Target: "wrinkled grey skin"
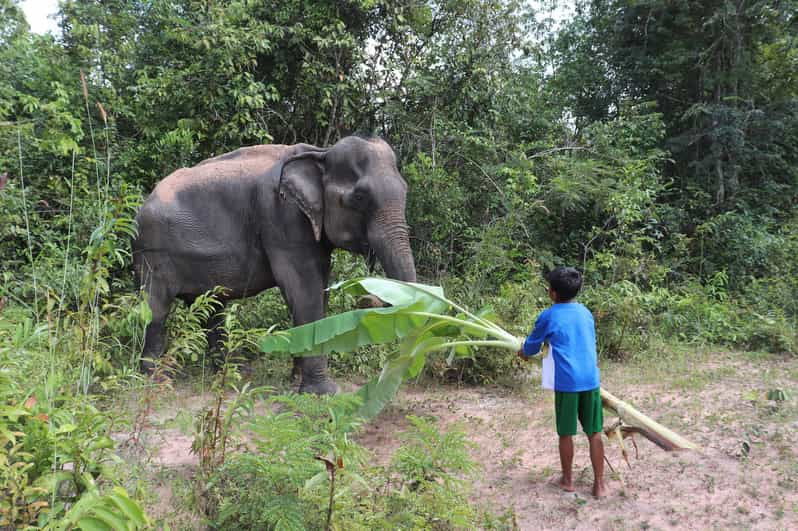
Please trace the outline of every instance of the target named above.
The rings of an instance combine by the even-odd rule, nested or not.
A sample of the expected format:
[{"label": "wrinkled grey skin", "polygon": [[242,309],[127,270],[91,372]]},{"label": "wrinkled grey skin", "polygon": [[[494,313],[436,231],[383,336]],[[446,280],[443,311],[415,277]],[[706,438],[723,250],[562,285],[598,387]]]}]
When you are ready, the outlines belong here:
[{"label": "wrinkled grey skin", "polygon": [[[309,145],[264,145],[244,148],[207,160],[191,168],[179,169],[158,183],[137,214],[139,233],[133,247],[135,272],[147,294],[153,317],[146,331],[143,357],[156,359],[164,349],[164,323],[174,298],[190,301],[218,284],[228,289],[226,300],[251,296],[271,287],[279,287],[297,326],[324,317],[332,249],[341,248],[364,255],[371,250],[391,278],[415,282],[416,274],[405,218],[406,183],[398,171],[394,153],[384,140],[346,137],[327,150]],[[299,392],[334,393],[337,387],[328,375],[326,355],[294,359],[301,378]],[[152,362],[143,361],[144,370],[152,371]]]}]

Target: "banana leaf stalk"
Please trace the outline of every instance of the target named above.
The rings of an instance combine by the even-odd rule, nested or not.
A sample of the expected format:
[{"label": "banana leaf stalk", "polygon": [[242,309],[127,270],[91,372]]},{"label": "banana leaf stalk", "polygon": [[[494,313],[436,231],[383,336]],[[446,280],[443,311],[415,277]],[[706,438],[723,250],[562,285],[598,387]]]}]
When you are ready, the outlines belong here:
[{"label": "banana leaf stalk", "polygon": [[645,415],[641,413],[631,405],[621,400],[605,389],[600,389],[603,407],[610,410],[617,415],[622,422],[619,428],[623,437],[627,437],[637,432],[664,450],[668,451],[685,450],[697,450],[698,448],[695,444]]},{"label": "banana leaf stalk", "polygon": [[[366,345],[399,341],[398,353],[386,362],[380,374],[357,391],[362,403],[357,414],[366,420],[375,417],[396,394],[402,382],[419,374],[426,363],[427,354],[437,351],[448,351],[448,360],[470,356],[472,349],[489,347],[509,350],[514,353],[521,349],[523,340],[509,333],[491,321],[491,311],[473,313],[445,297],[440,287],[379,278],[361,278],[340,283],[330,288],[355,296],[373,295],[391,306],[386,307],[354,310],[329,317],[262,338],[259,345],[265,353],[283,352],[295,356],[327,354],[334,352],[349,352]],[[639,432],[666,450],[695,449],[695,445],[659,424],[603,389],[601,394],[604,407],[616,413],[623,424],[620,429],[624,436]]]}]

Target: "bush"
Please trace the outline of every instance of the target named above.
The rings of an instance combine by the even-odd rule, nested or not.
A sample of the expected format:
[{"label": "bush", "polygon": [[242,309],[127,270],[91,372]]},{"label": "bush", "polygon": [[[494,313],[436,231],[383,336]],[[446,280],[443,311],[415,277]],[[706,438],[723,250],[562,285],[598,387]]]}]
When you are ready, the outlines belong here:
[{"label": "bush", "polygon": [[762,308],[728,291],[726,273],[718,272],[706,284],[693,280],[669,288],[659,287],[644,290],[626,281],[586,290],[582,300],[594,312],[600,355],[611,359],[624,360],[647,351],[654,335],[666,340],[695,344],[721,345],[738,348],[797,353],[796,326],[783,312]]},{"label": "bush", "polygon": [[[405,441],[388,466],[367,466],[371,460],[368,451],[353,441],[350,433],[358,427],[358,420],[347,414],[355,404],[351,396],[319,397],[291,395],[273,398],[270,402],[272,412],[256,417],[250,426],[253,434],[255,451],[232,455],[210,481],[208,512],[215,527],[223,529],[325,529],[331,485],[330,475],[334,468],[335,480],[332,528],[339,529],[466,529],[482,527],[480,521],[497,521],[496,517],[476,511],[468,499],[468,478],[477,468],[469,453],[470,444],[460,426],[441,433],[430,419],[408,417],[413,427],[399,436]],[[327,467],[321,458],[327,459],[333,468]]]},{"label": "bush", "polygon": [[596,330],[598,354],[602,357],[619,361],[627,360],[648,349],[651,331],[654,327],[653,318],[651,311],[651,296],[642,292],[638,286],[628,281],[621,281],[605,287],[586,289],[580,299],[593,313]]},{"label": "bush", "polygon": [[[500,326],[520,337],[528,334],[532,327],[537,313],[543,307],[541,294],[546,297],[542,279],[503,284],[496,295],[487,294],[473,283],[456,277],[446,277],[443,283],[445,292],[449,298],[463,304],[472,311],[483,311]],[[500,383],[512,384],[524,369],[523,363],[505,350],[482,347],[471,349],[470,356],[449,360],[446,352],[433,353],[428,356],[424,371],[426,377],[439,382],[465,384],[488,385]]]},{"label": "bush", "polygon": [[377,469],[377,475],[372,480],[375,487],[371,501],[378,510],[371,514],[365,513],[366,518],[358,527],[389,529],[473,529],[479,527],[479,514],[468,500],[467,478],[477,470],[477,464],[468,453],[471,444],[460,426],[451,427],[447,432],[441,432],[431,419],[409,416],[412,427],[399,436],[405,442],[394,454],[391,464],[384,470]]},{"label": "bush", "polygon": [[249,427],[255,438],[255,451],[232,455],[210,482],[209,513],[217,526],[223,529],[317,529],[323,527],[323,512],[318,509],[324,507],[329,486],[326,467],[316,456],[330,456],[332,461],[342,463],[344,468],[338,480],[344,488],[355,480],[348,471],[356,470],[363,461],[365,451],[346,436],[358,423],[349,415],[335,412],[353,409],[353,398],[349,396],[317,397],[309,395],[293,395],[272,398],[266,406],[274,411],[256,417]]},{"label": "bush", "polygon": [[[98,409],[95,397],[75,392],[82,375],[74,356],[57,356],[50,349],[47,326],[25,317],[13,326],[6,321],[0,329],[0,413],[0,526],[21,527],[55,525],[80,503],[85,510],[91,512],[92,507],[102,505],[112,511],[113,499],[99,495],[111,486],[120,484],[126,477],[116,466],[115,443],[110,437],[119,419],[112,413]],[[133,507],[140,512],[137,502],[129,500]],[[69,518],[79,519],[80,515],[71,512]],[[9,311],[4,317],[14,316],[17,312]]]}]

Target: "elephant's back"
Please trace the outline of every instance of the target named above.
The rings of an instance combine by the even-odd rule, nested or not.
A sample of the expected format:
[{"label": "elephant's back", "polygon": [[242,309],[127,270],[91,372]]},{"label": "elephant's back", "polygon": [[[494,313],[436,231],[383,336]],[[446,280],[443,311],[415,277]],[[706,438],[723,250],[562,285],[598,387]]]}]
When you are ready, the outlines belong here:
[{"label": "elephant's back", "polygon": [[151,198],[166,203],[174,202],[180,192],[195,189],[201,189],[213,194],[215,188],[223,189],[238,188],[267,174],[279,160],[292,150],[293,146],[279,145],[258,145],[243,148],[205,160],[190,168],[180,168],[161,180],[154,189]]},{"label": "elephant's back", "polygon": [[246,165],[251,164],[273,164],[293,146],[281,144],[264,144],[252,146],[242,147],[231,152],[213,157],[200,162],[191,169],[210,166],[224,166],[234,163]]}]

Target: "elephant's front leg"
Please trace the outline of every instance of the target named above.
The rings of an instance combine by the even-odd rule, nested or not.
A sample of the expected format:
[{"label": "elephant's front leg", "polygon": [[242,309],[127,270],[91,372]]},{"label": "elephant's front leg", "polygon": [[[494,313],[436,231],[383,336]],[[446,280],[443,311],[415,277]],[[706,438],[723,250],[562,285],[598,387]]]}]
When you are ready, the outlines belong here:
[{"label": "elephant's front leg", "polygon": [[[330,259],[325,256],[298,257],[287,254],[276,253],[269,258],[276,281],[291,312],[295,327],[324,318],[325,310],[325,287],[329,275]],[[333,394],[339,389],[329,376],[328,367],[328,360],[326,355],[295,357],[295,366],[299,369],[300,375],[299,391],[318,394]]]}]

